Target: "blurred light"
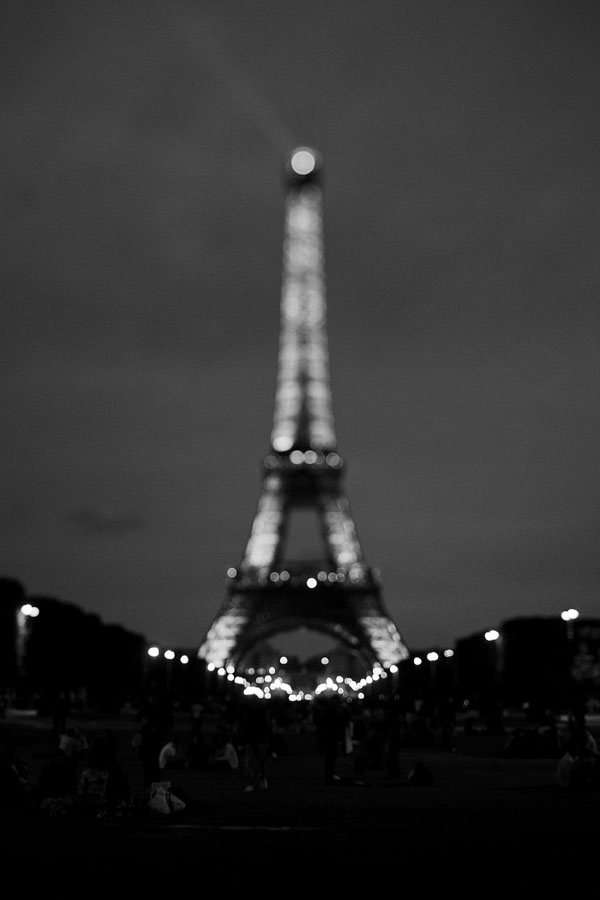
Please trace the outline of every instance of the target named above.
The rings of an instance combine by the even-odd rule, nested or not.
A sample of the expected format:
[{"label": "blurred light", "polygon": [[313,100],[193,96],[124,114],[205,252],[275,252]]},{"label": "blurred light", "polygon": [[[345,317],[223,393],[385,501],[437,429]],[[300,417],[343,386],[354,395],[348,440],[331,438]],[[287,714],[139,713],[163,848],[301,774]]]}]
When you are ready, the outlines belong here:
[{"label": "blurred light", "polygon": [[292,464],[297,465],[301,464],[304,460],[304,454],[299,450],[294,450],[290,455],[290,460]]},{"label": "blurred light", "polygon": [[432,651],[427,654],[427,660],[430,661],[435,661],[439,659],[439,656],[437,652],[433,651]]},{"label": "blurred light", "polygon": [[227,576],[230,578],[234,578],[237,574],[237,569],[233,567],[229,567],[227,570]]},{"label": "blurred light", "polygon": [[418,666],[422,664],[422,659],[419,657],[415,657],[413,661],[414,665]]},{"label": "blurred light", "polygon": [[308,588],[312,589],[316,587],[317,585],[317,580],[313,577],[309,577],[311,578],[308,578],[306,583]]},{"label": "blurred light", "polygon": [[484,636],[486,641],[490,641],[489,642],[497,640],[500,636],[498,631],[493,629],[488,631],[487,631]]},{"label": "blurred light", "polygon": [[185,665],[189,663],[189,657],[185,654],[180,657],[180,662]]},{"label": "blurred light", "polygon": [[160,653],[159,648],[155,646],[149,648],[147,652],[149,656],[154,657],[158,657]]},{"label": "blurred light", "polygon": [[287,657],[283,656],[282,656],[279,661],[281,665],[283,665],[287,664],[288,660]]},{"label": "blurred light", "polygon": [[444,652],[444,657],[449,658],[454,656],[454,651],[451,649],[446,649]]},{"label": "blurred light", "polygon": [[25,604],[21,607],[20,611],[24,616],[29,617],[37,617],[39,614],[39,609],[31,604]]},{"label": "blurred light", "polygon": [[329,659],[325,656],[321,658],[321,664],[326,665],[329,663]]},{"label": "blurred light", "polygon": [[261,689],[254,686],[249,686],[244,689],[244,695],[247,696],[254,695],[262,699],[265,695]]},{"label": "blurred light", "polygon": [[164,655],[165,659],[171,660],[175,658],[175,654],[174,651],[170,650],[166,650],[163,655]]},{"label": "blurred light", "polygon": [[397,665],[394,664],[390,666],[390,672],[394,674],[398,672],[399,670]]},{"label": "blurred light", "polygon": [[579,617],[579,612],[575,609],[569,609],[561,612],[561,617],[564,621],[568,621],[573,620]]},{"label": "blurred light", "polygon": [[283,436],[277,436],[273,441],[273,449],[279,452],[284,452],[290,449],[293,443],[291,439],[287,437]]},{"label": "blurred light", "polygon": [[290,162],[291,167],[296,174],[303,176],[310,174],[315,169],[316,161],[314,154],[310,150],[302,148],[295,151]]},{"label": "blurred light", "polygon": [[20,609],[20,611],[24,616],[29,617],[37,617],[39,614],[39,609],[31,604],[24,604]]}]

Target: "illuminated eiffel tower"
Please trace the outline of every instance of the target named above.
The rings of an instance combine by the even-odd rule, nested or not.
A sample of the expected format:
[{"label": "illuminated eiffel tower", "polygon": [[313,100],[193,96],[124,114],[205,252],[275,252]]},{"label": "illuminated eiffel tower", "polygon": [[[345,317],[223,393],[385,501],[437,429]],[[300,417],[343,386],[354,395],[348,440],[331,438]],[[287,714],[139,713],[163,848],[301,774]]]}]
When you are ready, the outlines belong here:
[{"label": "illuminated eiffel tower", "polygon": [[[316,152],[303,146],[292,153],[286,167],[286,204],[280,320],[279,362],[270,452],[265,458],[262,490],[247,545],[239,567],[229,569],[226,596],[198,651],[199,657],[212,665],[240,671],[247,667],[253,651],[277,634],[305,627],[329,636],[348,650],[366,671],[378,666],[389,667],[407,658],[409,653],[381,598],[379,580],[365,561],[342,482],[344,463],[337,450],[330,385],[325,292],[320,161]],[[305,558],[291,559],[287,547],[293,515],[311,513],[323,553]]]}]

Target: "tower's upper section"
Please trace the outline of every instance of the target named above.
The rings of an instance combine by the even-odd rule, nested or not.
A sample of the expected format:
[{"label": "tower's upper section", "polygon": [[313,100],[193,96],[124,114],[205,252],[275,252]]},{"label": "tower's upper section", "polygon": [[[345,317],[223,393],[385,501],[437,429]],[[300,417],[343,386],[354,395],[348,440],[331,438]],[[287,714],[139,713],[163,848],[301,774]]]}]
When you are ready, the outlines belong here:
[{"label": "tower's upper section", "polygon": [[332,451],[336,445],[330,383],[326,313],[322,210],[322,193],[320,183],[321,162],[317,152],[307,147],[299,147],[292,152],[286,164],[286,209],[285,213],[278,372],[271,446],[276,453],[287,453],[293,450]]}]

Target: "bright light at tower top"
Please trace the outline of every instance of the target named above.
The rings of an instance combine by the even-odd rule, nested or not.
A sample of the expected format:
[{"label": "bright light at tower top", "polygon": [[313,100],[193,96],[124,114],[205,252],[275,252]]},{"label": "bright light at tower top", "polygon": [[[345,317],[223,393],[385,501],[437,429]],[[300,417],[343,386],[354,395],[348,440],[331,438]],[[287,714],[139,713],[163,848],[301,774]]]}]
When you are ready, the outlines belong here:
[{"label": "bright light at tower top", "polygon": [[322,163],[321,158],[317,151],[305,146],[301,146],[293,150],[286,163],[286,171],[288,182],[294,185],[301,185],[311,182],[315,182],[319,180]]},{"label": "bright light at tower top", "polygon": [[299,148],[293,152],[290,161],[290,166],[295,175],[304,176],[308,175],[315,170],[317,163],[316,157],[313,151],[307,148]]}]

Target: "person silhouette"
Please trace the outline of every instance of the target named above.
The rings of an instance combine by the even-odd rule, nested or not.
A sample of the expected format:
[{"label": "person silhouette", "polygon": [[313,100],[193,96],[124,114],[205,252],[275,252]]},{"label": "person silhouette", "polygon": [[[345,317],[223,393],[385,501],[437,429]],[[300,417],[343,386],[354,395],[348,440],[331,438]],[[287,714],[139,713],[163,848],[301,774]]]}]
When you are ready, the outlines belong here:
[{"label": "person silhouette", "polygon": [[265,702],[252,693],[242,698],[238,724],[239,732],[239,742],[242,752],[242,765],[245,778],[245,791],[252,791],[258,788],[266,789],[268,785],[268,767],[267,763],[270,738],[270,721]]}]

